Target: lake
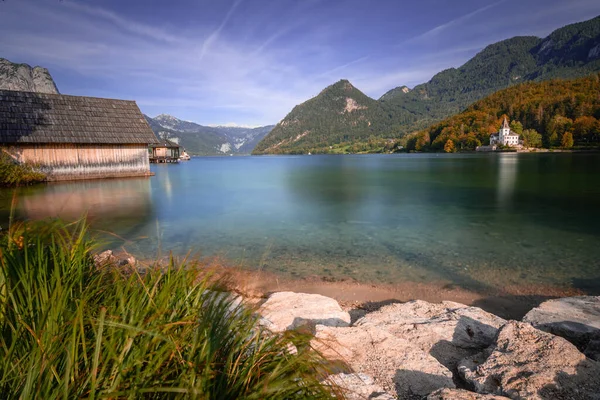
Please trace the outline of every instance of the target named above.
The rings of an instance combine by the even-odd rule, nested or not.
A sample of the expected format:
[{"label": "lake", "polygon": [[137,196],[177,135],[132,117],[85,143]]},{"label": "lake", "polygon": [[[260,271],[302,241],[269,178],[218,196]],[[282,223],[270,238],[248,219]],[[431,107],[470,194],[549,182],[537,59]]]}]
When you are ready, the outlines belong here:
[{"label": "lake", "polygon": [[123,246],[138,257],[151,258],[172,252],[177,255],[222,256],[234,263],[295,277],[315,275],[331,279],[353,279],[363,282],[417,282],[440,281],[475,290],[536,285],[580,288],[588,293],[600,294],[600,155],[564,153],[526,154],[505,153],[501,154],[431,154],[323,156],[208,157],[172,165],[152,165],[155,176],[150,178],[71,182],[0,191],[0,218],[5,228],[14,196],[15,218],[39,219],[58,216],[70,220],[87,213],[93,229],[101,233],[106,246],[115,249]]}]

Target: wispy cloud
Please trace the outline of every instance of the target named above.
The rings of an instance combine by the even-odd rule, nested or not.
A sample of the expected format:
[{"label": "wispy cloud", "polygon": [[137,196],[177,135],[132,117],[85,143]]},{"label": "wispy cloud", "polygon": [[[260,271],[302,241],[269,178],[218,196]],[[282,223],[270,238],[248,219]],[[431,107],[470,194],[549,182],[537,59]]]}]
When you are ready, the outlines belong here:
[{"label": "wispy cloud", "polygon": [[138,23],[130,19],[124,18],[113,12],[100,8],[87,5],[80,2],[69,1],[65,1],[64,5],[72,9],[89,15],[96,18],[101,18],[111,22],[121,29],[125,30],[129,32],[147,37],[152,39],[174,43],[181,39],[181,38],[171,34],[167,31],[143,24]]},{"label": "wispy cloud", "polygon": [[239,5],[243,0],[235,0],[232,5],[227,12],[221,23],[216,30],[212,32],[204,42],[201,49],[199,57],[199,62],[204,58],[210,47],[213,43],[217,41],[223,29]]},{"label": "wispy cloud", "polygon": [[[328,1],[305,1],[282,4],[280,0],[227,1],[190,0],[187,9],[165,6],[159,11],[138,12],[136,7],[147,7],[141,0],[128,0],[127,7],[118,2],[100,2],[27,0],[0,2],[0,56],[16,61],[49,67],[62,93],[135,99],[144,112],[153,115],[165,112],[204,124],[238,123],[248,125],[270,124],[279,121],[296,105],[316,95],[325,87],[342,78],[347,78],[367,94],[376,97],[395,86],[420,84],[444,68],[459,66],[485,45],[508,36],[505,20],[499,21],[486,12],[504,3],[519,12],[509,20],[512,32],[527,33],[535,30],[527,20],[527,3],[512,0],[489,3],[420,34],[416,33],[422,24],[413,21],[430,5],[407,4],[395,15],[393,2],[372,10],[360,0],[344,0],[334,6]],[[544,24],[559,27],[564,19],[567,23],[600,9],[600,4],[591,0],[571,0],[583,7],[556,13],[565,7],[562,0],[531,0],[548,8]]]},{"label": "wispy cloud", "polygon": [[413,43],[431,39],[432,38],[440,35],[451,28],[457,26],[462,26],[469,20],[475,16],[476,16],[509,0],[501,0],[496,2],[477,9],[476,10],[453,19],[449,21],[437,26],[425,32],[406,41],[405,43]]}]

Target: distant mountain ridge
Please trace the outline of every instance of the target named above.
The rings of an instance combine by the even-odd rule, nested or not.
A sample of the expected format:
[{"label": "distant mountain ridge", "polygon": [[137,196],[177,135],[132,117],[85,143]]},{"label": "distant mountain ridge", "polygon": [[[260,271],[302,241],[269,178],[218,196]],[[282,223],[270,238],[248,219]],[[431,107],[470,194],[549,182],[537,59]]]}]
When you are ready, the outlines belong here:
[{"label": "distant mountain ridge", "polygon": [[47,69],[38,66],[32,67],[27,64],[14,63],[4,58],[0,58],[0,89],[7,90],[45,93],[54,94],[60,94],[52,77]]},{"label": "distant mountain ridge", "polygon": [[[370,137],[383,138],[398,138],[427,127],[465,109],[468,105],[497,91],[523,82],[540,81],[556,78],[578,78],[600,70],[600,16],[587,21],[566,26],[556,30],[544,39],[533,37],[515,37],[488,46],[461,67],[448,69],[437,74],[428,82],[410,89],[403,85],[388,91],[378,101],[364,95],[356,88],[348,97],[364,104],[369,111],[361,110],[362,116],[370,122],[364,127],[354,112],[343,113],[339,102],[343,96],[336,85],[343,83],[351,86],[349,81],[341,81],[327,88],[317,96],[295,107],[256,148],[254,154],[277,153],[303,153],[318,151],[366,140]],[[353,93],[357,94],[361,101],[353,98]]]},{"label": "distant mountain ridge", "polygon": [[161,114],[153,118],[144,116],[154,132],[159,138],[172,140],[184,147],[190,155],[209,155],[250,154],[258,142],[272,130],[273,125],[254,128],[232,127],[219,126],[215,127],[201,125],[193,122],[182,120],[167,114]]}]

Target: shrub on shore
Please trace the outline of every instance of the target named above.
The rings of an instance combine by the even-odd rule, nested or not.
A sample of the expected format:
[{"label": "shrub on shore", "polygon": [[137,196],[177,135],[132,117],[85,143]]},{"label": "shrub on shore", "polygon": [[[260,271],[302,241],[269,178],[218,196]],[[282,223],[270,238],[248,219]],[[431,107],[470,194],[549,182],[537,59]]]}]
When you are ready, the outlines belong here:
[{"label": "shrub on shore", "polygon": [[[255,315],[243,305],[236,305],[232,298],[219,291],[218,281],[199,274],[198,269],[177,265],[172,261],[165,269],[156,268],[142,275],[135,271],[125,274],[117,268],[97,268],[92,258],[94,243],[88,238],[84,224],[71,225],[43,223],[14,225],[0,240],[0,397],[4,399],[63,398],[130,398],[269,399],[332,398],[331,389],[319,383],[319,373],[324,361],[308,344],[308,338],[298,333],[271,334],[260,329]],[[290,343],[298,350],[296,354],[289,353]]]},{"label": "shrub on shore", "polygon": [[45,181],[46,177],[43,173],[36,171],[32,166],[25,164],[18,164],[7,154],[3,152],[0,152],[0,186],[18,186],[31,184]]}]

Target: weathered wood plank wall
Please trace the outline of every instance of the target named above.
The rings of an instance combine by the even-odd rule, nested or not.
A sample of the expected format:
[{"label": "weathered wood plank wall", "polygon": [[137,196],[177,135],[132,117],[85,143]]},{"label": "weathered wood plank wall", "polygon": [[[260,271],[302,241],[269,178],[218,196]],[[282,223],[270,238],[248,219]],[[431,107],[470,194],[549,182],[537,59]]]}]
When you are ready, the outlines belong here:
[{"label": "weathered wood plank wall", "polygon": [[49,180],[62,180],[85,179],[133,176],[146,176],[150,175],[147,145],[139,144],[91,145],[79,144],[20,144],[5,148],[18,162],[36,164],[47,175]]}]

